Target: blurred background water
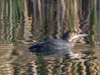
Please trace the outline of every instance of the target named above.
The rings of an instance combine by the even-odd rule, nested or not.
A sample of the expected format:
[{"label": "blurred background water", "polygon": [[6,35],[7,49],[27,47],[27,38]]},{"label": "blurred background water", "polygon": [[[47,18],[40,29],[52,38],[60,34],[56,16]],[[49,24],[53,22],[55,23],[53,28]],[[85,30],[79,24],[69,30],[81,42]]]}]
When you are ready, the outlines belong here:
[{"label": "blurred background water", "polygon": [[[100,75],[100,47],[100,21],[99,23],[100,17],[100,0],[0,0],[0,75]],[[83,38],[79,38],[73,41],[74,46],[75,44],[74,52],[76,53],[80,53],[85,54],[86,61],[81,59],[64,59],[64,55],[56,55],[42,56],[37,56],[29,51],[28,49],[31,45],[44,40],[49,39],[57,39],[61,38],[64,33],[69,30],[74,30],[78,32],[79,33],[87,33],[89,37]]]}]

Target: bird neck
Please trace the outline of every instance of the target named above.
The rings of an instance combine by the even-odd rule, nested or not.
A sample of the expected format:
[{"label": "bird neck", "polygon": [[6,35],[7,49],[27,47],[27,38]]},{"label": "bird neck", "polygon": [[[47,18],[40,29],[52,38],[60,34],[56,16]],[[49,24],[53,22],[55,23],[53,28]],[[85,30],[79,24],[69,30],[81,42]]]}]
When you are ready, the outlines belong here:
[{"label": "bird neck", "polygon": [[71,41],[74,39],[68,38],[63,38],[63,40],[65,40],[71,43]]},{"label": "bird neck", "polygon": [[72,39],[68,39],[65,41],[67,41],[73,46],[74,46],[72,42]]},{"label": "bird neck", "polygon": [[66,39],[70,42],[73,40],[71,39]]}]

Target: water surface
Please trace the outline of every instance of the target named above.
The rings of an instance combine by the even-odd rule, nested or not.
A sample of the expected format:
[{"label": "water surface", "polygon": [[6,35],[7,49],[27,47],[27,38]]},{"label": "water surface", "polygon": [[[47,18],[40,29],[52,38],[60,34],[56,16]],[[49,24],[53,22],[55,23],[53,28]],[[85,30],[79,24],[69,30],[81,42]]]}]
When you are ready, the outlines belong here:
[{"label": "water surface", "polygon": [[[17,1],[9,0],[0,0],[0,75],[100,75],[100,25],[100,21],[99,23],[100,17],[100,1],[98,0],[21,0]],[[30,46],[47,39],[60,39],[67,30],[74,30],[78,32],[79,33],[87,33],[89,37],[82,38],[82,37],[77,39],[72,42],[75,46],[74,50],[72,51],[75,53],[81,53],[83,57],[75,59],[67,58],[62,54],[56,55],[37,56],[36,54],[30,52],[29,49]]]}]

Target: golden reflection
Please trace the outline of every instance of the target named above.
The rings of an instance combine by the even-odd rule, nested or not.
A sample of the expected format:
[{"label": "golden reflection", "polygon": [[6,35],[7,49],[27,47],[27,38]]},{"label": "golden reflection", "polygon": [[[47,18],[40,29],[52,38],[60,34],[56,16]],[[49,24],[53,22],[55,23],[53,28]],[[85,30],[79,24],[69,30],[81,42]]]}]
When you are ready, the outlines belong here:
[{"label": "golden reflection", "polygon": [[28,74],[37,75],[41,74],[40,75],[44,74],[49,75],[62,75],[60,74],[67,75],[65,74],[70,75],[87,75],[85,74],[94,75],[99,74],[99,70],[100,66],[98,65],[100,61],[100,53],[98,53],[98,52],[100,48],[100,47],[93,47],[90,45],[85,45],[87,44],[81,45],[76,45],[75,48],[74,52],[79,53],[86,55],[81,58],[77,59],[66,59],[64,55],[55,55],[39,56],[34,55],[36,54],[31,54],[31,52],[29,52],[28,47],[29,49],[29,45],[20,44],[22,45],[13,46],[9,45],[3,46],[5,45],[0,46],[0,58],[1,62],[0,67],[0,73],[3,75],[5,72],[5,75],[20,74]]}]

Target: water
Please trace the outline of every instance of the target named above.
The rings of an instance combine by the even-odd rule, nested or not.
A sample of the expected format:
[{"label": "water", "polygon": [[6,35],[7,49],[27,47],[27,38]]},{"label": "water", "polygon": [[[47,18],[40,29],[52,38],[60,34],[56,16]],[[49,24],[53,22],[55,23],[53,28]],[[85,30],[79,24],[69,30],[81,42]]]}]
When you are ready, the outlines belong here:
[{"label": "water", "polygon": [[88,75],[86,74],[93,75],[99,75],[99,73],[100,69],[99,71],[100,66],[99,65],[100,60],[99,56],[100,58],[100,53],[98,53],[100,48],[99,46],[93,47],[90,46],[92,45],[83,44],[85,45],[77,45],[75,46],[74,53],[79,53],[84,54],[84,57],[76,59],[70,59],[72,58],[66,59],[64,55],[52,55],[42,56],[38,56],[30,52],[29,51],[28,49],[30,46],[31,45],[19,44],[16,46],[7,45],[3,46],[3,44],[0,48],[0,75],[19,75],[17,74],[26,75],[67,75],[65,74],[70,75]]},{"label": "water", "polygon": [[[100,12],[100,1],[98,0],[76,0],[78,1],[72,0],[44,0],[22,0],[18,1],[2,0],[0,2],[0,75],[100,75],[100,33],[99,35],[100,29],[100,25],[99,20]],[[75,47],[73,51],[74,53],[78,53],[82,54],[82,57],[76,59],[70,58],[66,58],[64,54],[52,55],[40,56],[30,52],[28,48],[32,45],[41,41],[48,39],[57,39],[61,38],[64,33],[69,30],[75,30],[80,33],[86,33],[90,36],[83,38],[79,38],[75,40],[73,40],[73,44],[75,44]]]}]

